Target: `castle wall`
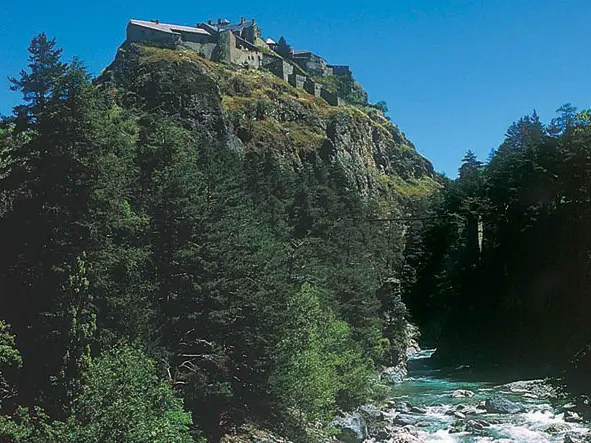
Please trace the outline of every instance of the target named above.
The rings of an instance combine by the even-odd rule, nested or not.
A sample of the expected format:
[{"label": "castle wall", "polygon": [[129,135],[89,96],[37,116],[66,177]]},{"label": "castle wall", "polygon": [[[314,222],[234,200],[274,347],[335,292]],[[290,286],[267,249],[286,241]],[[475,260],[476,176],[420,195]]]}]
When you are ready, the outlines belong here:
[{"label": "castle wall", "polygon": [[206,59],[211,60],[213,59],[215,49],[216,49],[218,43],[202,43],[184,42],[180,45],[183,47],[191,50],[195,52],[200,56]]},{"label": "castle wall", "polygon": [[304,86],[304,88],[307,92],[316,97],[321,97],[322,87],[320,84],[313,81],[309,79],[306,79]]},{"label": "castle wall", "polygon": [[329,65],[334,75],[340,75],[338,76],[345,75],[349,76],[352,75],[352,74],[349,66],[345,65]]},{"label": "castle wall", "polygon": [[179,44],[181,39],[181,34],[162,31],[155,29],[151,29],[136,25],[132,23],[129,23],[126,30],[127,40],[131,42],[145,42],[147,41],[167,46],[175,46]]},{"label": "castle wall", "polygon": [[306,77],[299,74],[294,73],[290,75],[289,74],[288,80],[291,85],[299,89],[303,89],[305,83],[307,79]]},{"label": "castle wall", "polygon": [[230,31],[226,31],[221,33],[220,33],[217,47],[215,49],[212,54],[212,60],[243,66],[249,66],[256,69],[260,68],[262,65],[263,55],[261,52],[247,49],[245,45],[241,45],[237,41],[236,36]]},{"label": "castle wall", "polygon": [[181,36],[182,42],[192,43],[196,43],[203,44],[215,42],[216,38],[210,35],[206,35],[188,32],[178,31]]},{"label": "castle wall", "polygon": [[345,105],[346,101],[340,97],[335,93],[322,88],[321,93],[321,97],[331,105],[334,106],[338,106]]},{"label": "castle wall", "polygon": [[294,56],[294,60],[302,69],[311,74],[317,76],[327,76],[331,74],[331,70],[324,59],[312,53],[305,53],[301,54],[297,54]]},{"label": "castle wall", "polygon": [[267,68],[273,73],[287,82],[289,81],[289,76],[293,74],[294,70],[293,66],[284,60],[266,55],[264,55],[263,60],[263,65]]}]

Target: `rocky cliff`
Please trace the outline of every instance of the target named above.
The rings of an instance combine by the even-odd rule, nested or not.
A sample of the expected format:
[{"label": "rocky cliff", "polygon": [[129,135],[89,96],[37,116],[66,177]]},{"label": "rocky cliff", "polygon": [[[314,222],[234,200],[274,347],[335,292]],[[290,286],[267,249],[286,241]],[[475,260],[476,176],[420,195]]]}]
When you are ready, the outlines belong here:
[{"label": "rocky cliff", "polygon": [[311,152],[326,160],[339,163],[357,186],[356,191],[365,196],[389,195],[397,197],[410,197],[427,194],[438,187],[431,163],[419,154],[412,144],[394,124],[371,107],[332,106],[300,89],[296,89],[267,71],[240,68],[203,59],[193,52],[158,48],[126,43],[120,48],[114,61],[98,79],[105,87],[115,102],[121,107],[161,113],[184,121],[198,131],[232,149],[247,152],[272,150],[283,166],[300,170]]}]

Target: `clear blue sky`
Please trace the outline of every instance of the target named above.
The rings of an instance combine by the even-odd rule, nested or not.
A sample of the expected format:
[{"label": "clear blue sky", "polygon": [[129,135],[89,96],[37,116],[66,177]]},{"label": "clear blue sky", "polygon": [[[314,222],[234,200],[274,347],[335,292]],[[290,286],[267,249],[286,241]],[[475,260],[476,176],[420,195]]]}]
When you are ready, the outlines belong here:
[{"label": "clear blue sky", "polygon": [[187,25],[220,17],[234,21],[243,16],[257,18],[265,35],[277,39],[283,34],[294,48],[312,50],[335,64],[350,64],[357,80],[366,88],[372,101],[385,100],[389,105],[391,117],[438,170],[454,177],[464,152],[471,148],[483,159],[499,144],[508,125],[535,108],[544,120],[549,120],[562,103],[571,102],[580,108],[591,108],[591,54],[589,43],[591,0],[455,0],[309,1],[245,1],[225,0],[173,2],[146,0],[84,2],[68,0],[33,0],[17,3],[0,0],[4,5],[0,26],[0,113],[8,114],[20,97],[8,90],[7,76],[17,74],[26,64],[26,48],[33,35],[41,31],[57,38],[67,59],[78,55],[95,75],[111,62],[117,48],[125,38],[125,27],[129,18],[150,19]]}]

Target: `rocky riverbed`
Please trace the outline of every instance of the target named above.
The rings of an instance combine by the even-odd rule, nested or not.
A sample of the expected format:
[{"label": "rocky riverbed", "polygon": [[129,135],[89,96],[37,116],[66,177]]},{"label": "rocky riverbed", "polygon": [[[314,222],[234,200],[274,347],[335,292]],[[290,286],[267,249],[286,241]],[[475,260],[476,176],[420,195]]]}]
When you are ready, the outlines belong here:
[{"label": "rocky riverbed", "polygon": [[482,379],[461,367],[458,371],[446,372],[430,369],[424,364],[431,355],[430,351],[422,351],[411,359],[407,377],[392,389],[392,398],[382,405],[361,407],[358,411],[337,416],[331,425],[339,429],[338,440],[344,443],[421,443],[444,442],[481,443],[489,442],[554,443],[591,442],[591,425],[582,418],[566,400],[561,400],[554,387],[545,380],[494,381]]}]

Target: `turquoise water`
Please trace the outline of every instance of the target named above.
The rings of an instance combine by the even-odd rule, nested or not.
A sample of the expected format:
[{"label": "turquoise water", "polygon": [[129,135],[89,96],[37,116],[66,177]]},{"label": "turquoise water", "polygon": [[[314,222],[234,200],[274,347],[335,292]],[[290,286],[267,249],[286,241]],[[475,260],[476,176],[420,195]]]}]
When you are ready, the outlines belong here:
[{"label": "turquoise water", "polygon": [[[535,394],[527,386],[506,385],[510,382],[524,381],[506,376],[490,375],[479,377],[464,368],[456,371],[445,372],[428,368],[428,360],[433,351],[420,352],[409,363],[409,373],[406,380],[392,389],[395,403],[407,402],[426,411],[417,413],[405,413],[404,416],[414,421],[421,437],[427,442],[495,442],[546,443],[563,442],[568,433],[576,441],[591,428],[588,423],[565,423],[563,405],[560,401],[545,399],[543,395]],[[490,414],[477,406],[494,394],[498,395],[521,405],[525,408],[525,412],[513,414]],[[460,429],[467,422],[480,422],[479,429],[468,432],[450,432],[458,424]],[[469,398],[453,398],[452,393],[457,390],[469,390],[475,394]],[[465,414],[465,418],[452,416],[454,410]]]}]

